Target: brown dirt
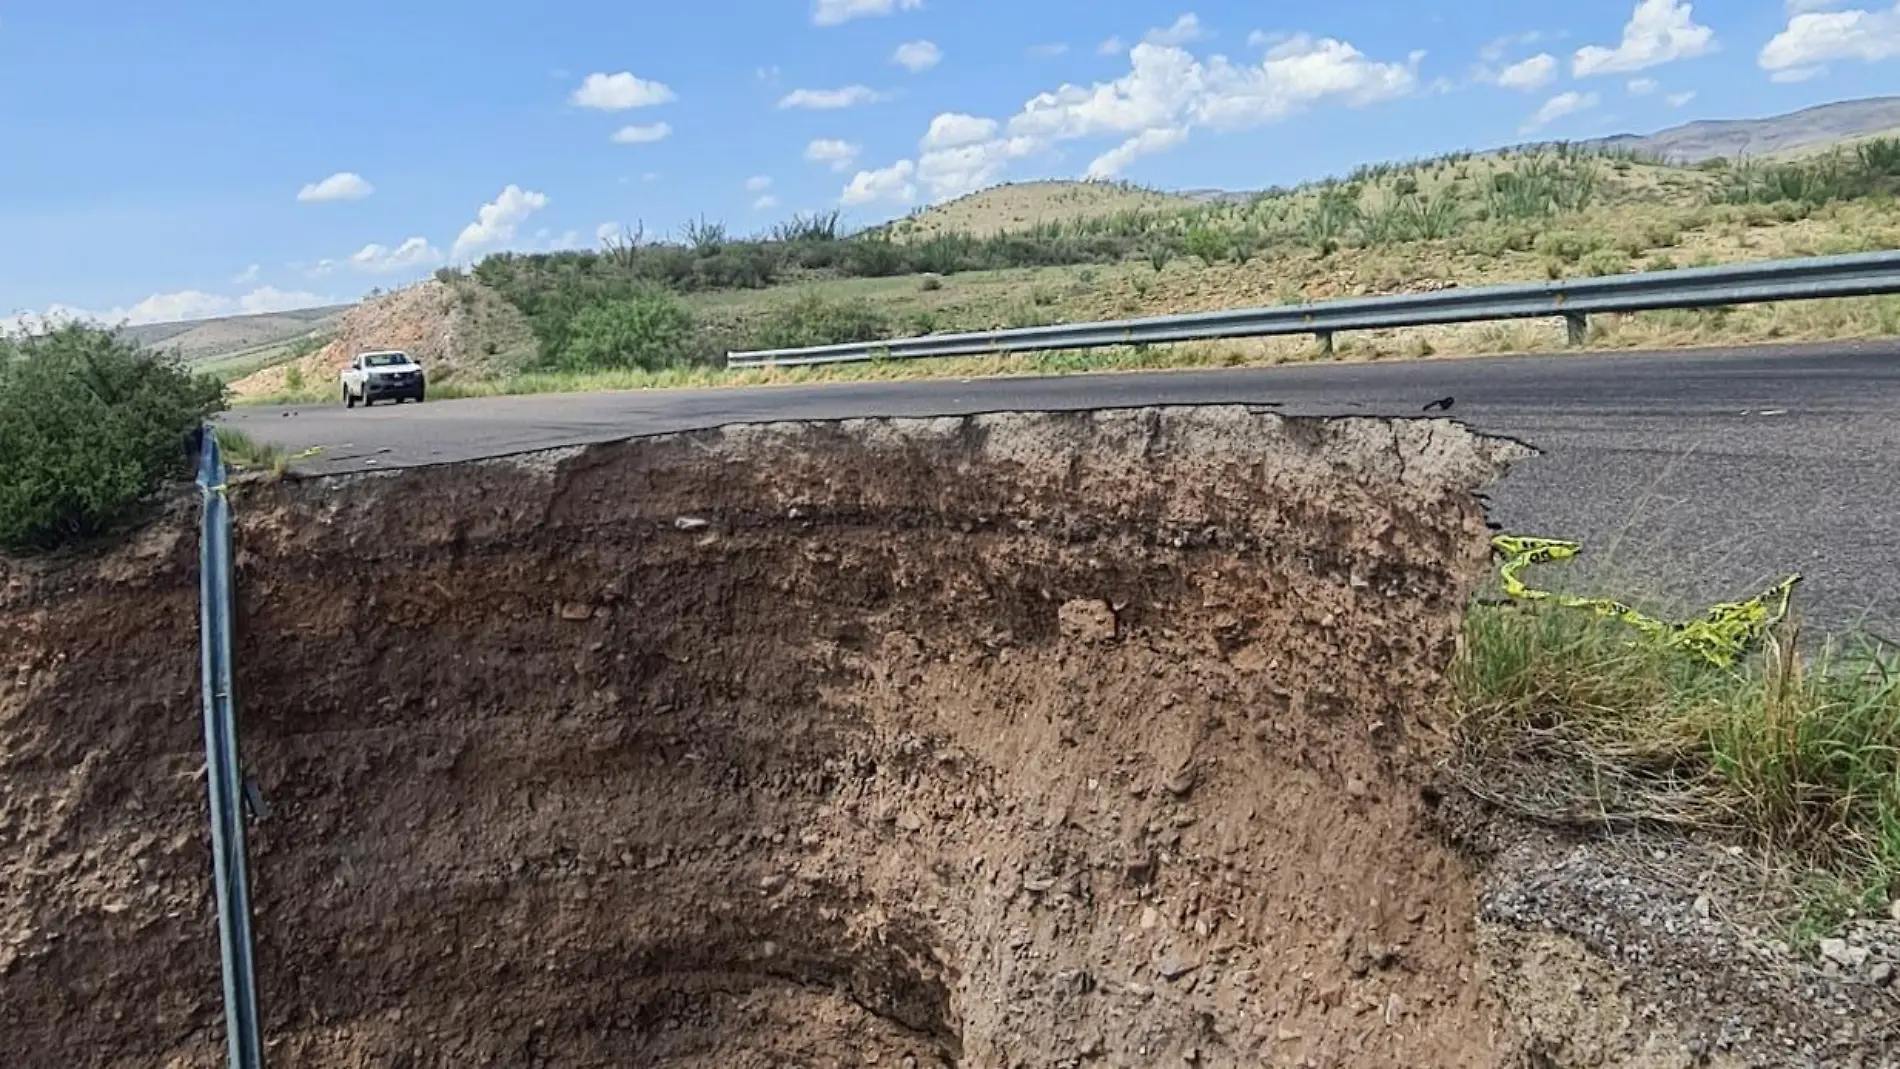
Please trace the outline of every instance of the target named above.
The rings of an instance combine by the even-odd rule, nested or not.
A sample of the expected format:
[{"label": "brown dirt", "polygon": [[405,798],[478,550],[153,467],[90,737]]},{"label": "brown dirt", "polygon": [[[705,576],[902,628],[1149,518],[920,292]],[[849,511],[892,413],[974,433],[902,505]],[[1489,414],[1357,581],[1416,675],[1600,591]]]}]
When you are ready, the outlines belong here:
[{"label": "brown dirt", "polygon": [[346,311],[336,322],[333,339],[321,349],[301,359],[261,370],[229,385],[235,399],[262,397],[286,392],[290,367],[300,368],[306,387],[328,392],[341,370],[361,351],[386,348],[404,350],[421,362],[436,382],[450,377],[487,378],[508,371],[532,353],[532,339],[518,312],[490,289],[466,278],[451,285],[432,279],[368,300]]},{"label": "brown dirt", "polygon": [[[270,810],[253,828],[262,997],[272,1066],[1509,1065],[1522,1047],[1480,975],[1473,873],[1433,832],[1427,780],[1446,665],[1487,540],[1476,489],[1517,452],[1446,423],[1288,420],[1232,408],[731,428],[485,464],[237,487],[245,759]],[[195,540],[188,508],[110,553],[0,568],[0,783],[0,1031],[24,1066],[215,1066],[222,1048],[195,683]]]}]

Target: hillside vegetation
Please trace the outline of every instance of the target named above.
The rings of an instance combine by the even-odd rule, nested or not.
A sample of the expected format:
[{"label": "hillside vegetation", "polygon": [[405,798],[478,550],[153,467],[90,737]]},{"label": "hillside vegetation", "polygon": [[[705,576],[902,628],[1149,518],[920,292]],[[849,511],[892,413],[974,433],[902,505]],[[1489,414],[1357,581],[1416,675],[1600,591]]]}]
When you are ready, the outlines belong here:
[{"label": "hillside vegetation", "polygon": [[900,240],[923,240],[944,235],[988,237],[1007,232],[1033,230],[1046,224],[1063,224],[1133,212],[1169,212],[1195,207],[1195,198],[1152,190],[1123,182],[1085,182],[1054,180],[1001,185],[916,211],[888,226],[889,234]]},{"label": "hillside vegetation", "polygon": [[230,388],[239,401],[264,396],[329,396],[337,388],[338,374],[358,352],[380,348],[402,348],[429,365],[434,384],[453,384],[461,380],[492,381],[520,371],[533,361],[535,346],[520,312],[493,291],[465,280],[431,281],[370,299],[339,316],[323,334],[305,337],[289,351],[287,360],[237,379]]},{"label": "hillside vegetation", "polygon": [[[1561,144],[1364,167],[1348,176],[1226,202],[1131,196],[1126,187],[1044,183],[1005,187],[860,235],[843,235],[835,215],[797,218],[760,237],[735,238],[717,223],[698,223],[677,240],[652,242],[632,233],[599,251],[490,256],[467,274],[444,270],[433,286],[492,296],[516,312],[534,342],[518,358],[457,370],[462,390],[533,389],[715,380],[728,349],[771,348],[1539,280],[1900,247],[1900,141],[1874,138],[1849,148],[1795,159],[1674,166],[1620,148]],[[1598,345],[1645,345],[1890,333],[1900,324],[1900,302],[1871,299],[1597,318],[1591,340]],[[1276,361],[1311,356],[1309,342],[1281,339],[1023,359],[905,366],[904,374]],[[1562,337],[1555,324],[1512,323],[1380,332],[1340,339],[1346,357],[1539,349]],[[284,395],[283,383],[246,381],[240,394]],[[1037,213],[1028,193],[1075,211]],[[823,372],[891,375],[889,367]],[[969,230],[942,229],[945,219],[963,219]]]}]

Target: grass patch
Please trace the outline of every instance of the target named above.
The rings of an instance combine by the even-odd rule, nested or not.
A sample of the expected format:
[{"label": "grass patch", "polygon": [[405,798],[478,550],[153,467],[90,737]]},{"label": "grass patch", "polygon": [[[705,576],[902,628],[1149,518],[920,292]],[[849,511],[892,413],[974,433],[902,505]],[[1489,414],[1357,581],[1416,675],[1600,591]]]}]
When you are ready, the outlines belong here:
[{"label": "grass patch", "polygon": [[1720,669],[1682,649],[1646,639],[1620,624],[1562,608],[1480,605],[1470,612],[1452,674],[1457,738],[1474,793],[1535,819],[1573,826],[1661,825],[1716,834],[1797,862],[1803,895],[1792,925],[1797,936],[1819,932],[1852,910],[1879,909],[1900,887],[1900,663],[1873,648],[1825,647],[1811,657],[1801,654],[1792,634],[1775,634],[1744,667]]},{"label": "grass patch", "polygon": [[280,477],[286,472],[292,459],[284,450],[274,445],[258,442],[239,430],[226,426],[215,427],[213,433],[225,461],[229,467],[242,471],[263,471]]}]

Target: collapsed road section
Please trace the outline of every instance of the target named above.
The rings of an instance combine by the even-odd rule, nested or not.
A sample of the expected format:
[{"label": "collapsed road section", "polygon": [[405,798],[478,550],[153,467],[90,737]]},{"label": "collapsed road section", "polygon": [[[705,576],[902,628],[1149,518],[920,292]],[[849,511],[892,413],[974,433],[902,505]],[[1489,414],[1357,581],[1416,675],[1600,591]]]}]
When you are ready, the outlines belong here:
[{"label": "collapsed road section", "polygon": [[[1234,407],[731,427],[445,468],[236,485],[243,754],[259,800],[251,841],[263,1034],[272,1066],[1505,1065],[1523,1052],[1484,979],[1471,867],[1431,831],[1429,775],[1448,664],[1488,543],[1479,491],[1525,450],[1442,421],[1301,420]],[[52,561],[0,563],[0,845],[0,1024],[14,1065],[217,1066],[222,1027],[197,715],[194,532],[183,505],[116,548]]]}]

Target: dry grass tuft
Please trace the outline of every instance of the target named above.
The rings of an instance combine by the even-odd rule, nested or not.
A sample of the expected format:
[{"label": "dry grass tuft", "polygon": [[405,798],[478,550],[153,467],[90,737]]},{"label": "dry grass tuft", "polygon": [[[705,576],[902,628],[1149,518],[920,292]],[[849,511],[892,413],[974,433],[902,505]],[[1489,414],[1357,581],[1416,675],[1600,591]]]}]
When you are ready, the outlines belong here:
[{"label": "dry grass tuft", "polygon": [[1900,887],[1900,663],[1872,647],[1828,646],[1812,657],[1800,654],[1792,628],[1771,637],[1752,664],[1730,671],[1586,613],[1541,607],[1481,605],[1471,611],[1453,673],[1459,763],[1474,794],[1535,820],[1576,827],[1667,826],[1720,835],[1799,862],[1829,888],[1833,909],[1883,905]]}]

